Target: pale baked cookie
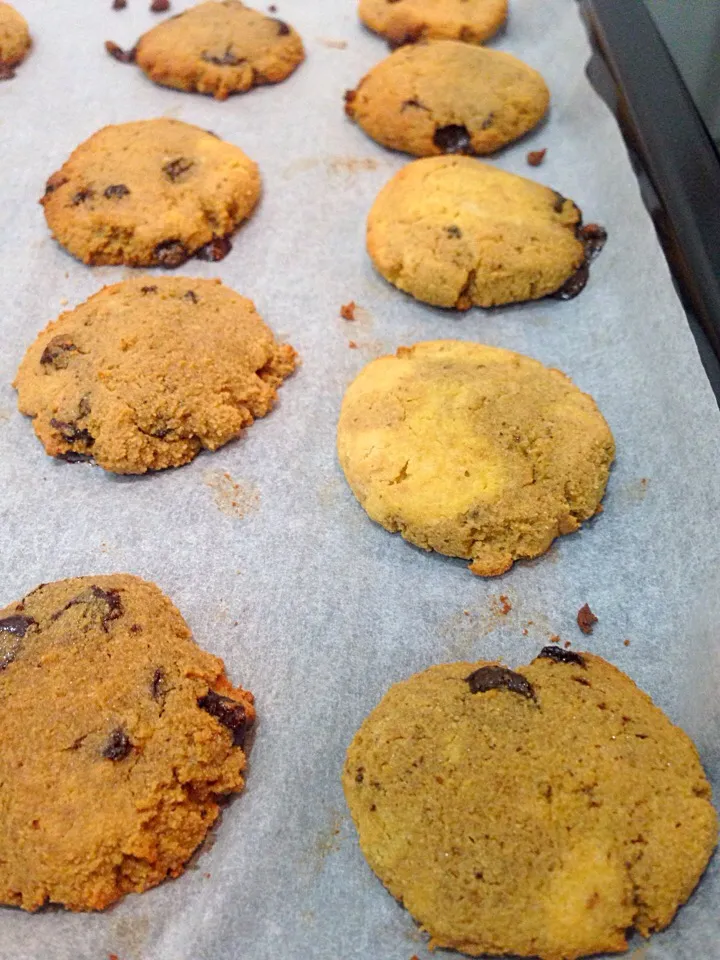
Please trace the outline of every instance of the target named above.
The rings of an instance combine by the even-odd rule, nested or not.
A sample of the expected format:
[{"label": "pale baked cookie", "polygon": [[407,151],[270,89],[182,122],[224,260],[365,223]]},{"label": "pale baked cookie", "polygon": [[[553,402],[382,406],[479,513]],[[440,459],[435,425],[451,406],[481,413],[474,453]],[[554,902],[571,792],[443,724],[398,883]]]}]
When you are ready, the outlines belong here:
[{"label": "pale baked cookie", "polygon": [[117,473],[142,473],[190,462],[203,448],[215,451],[273,408],[278,388],[295,367],[297,355],[291,346],[277,343],[250,301],[212,279],[144,276],[107,287],[48,325],[28,350],[14,379],[20,411],[32,417],[35,432],[50,455],[72,461],[92,459],[105,469]]},{"label": "pale baked cookie", "polygon": [[209,0],[163,22],[142,36],[135,49],[135,61],[154,82],[177,89],[209,94],[224,101],[231,93],[241,93],[259,85],[279,83],[291,74],[304,59],[303,42],[295,30],[282,20],[267,16],[235,0]]},{"label": "pale baked cookie", "polygon": [[155,585],[127,574],[65,580],[40,586],[21,601],[0,610],[0,804],[4,826],[0,838],[0,902],[35,911],[49,901],[74,910],[101,910],[128,892],[141,892],[180,872],[219,815],[218,799],[243,789],[244,736],[255,715],[252,694],[229,684],[222,660],[199,649],[180,613]]},{"label": "pale baked cookie", "polygon": [[490,577],[506,572],[517,559],[535,557],[545,552],[556,537],[574,532],[600,508],[614,454],[614,441],[608,426],[591,397],[581,392],[564,374],[523,355],[475,343],[449,340],[419,343],[368,363],[348,389],[342,404],[337,437],[339,460],[351,489],[371,519],[423,549],[471,560],[471,572]]},{"label": "pale baked cookie", "polygon": [[31,45],[31,40],[27,23],[23,16],[8,3],[0,2],[0,80],[9,79],[14,76],[14,69],[25,57]]},{"label": "pale baked cookie", "polygon": [[252,213],[260,194],[261,183],[257,165],[235,146],[202,129],[177,120],[160,118],[105,127],[79,146],[61,168],[49,178],[42,202],[49,227],[57,241],[77,258],[90,265],[105,264],[176,267],[194,255],[213,260],[221,259],[230,249],[229,235]]},{"label": "pale baked cookie", "polygon": [[348,750],[342,783],[364,854],[373,870],[431,936],[431,947],[450,947],[471,955],[506,954],[561,960],[627,949],[627,934],[633,927],[644,935],[665,928],[696,886],[717,841],[717,822],[709,785],[693,744],[628,677],[599,657],[547,647],[533,663],[514,672],[497,663],[455,663],[435,666],[392,687],[364,722]]},{"label": "pale baked cookie", "polygon": [[589,260],[596,250],[588,249],[586,231],[597,231],[595,224],[582,229],[582,214],[575,204],[549,188],[468,157],[443,156],[415,160],[401,169],[382,189],[372,207],[367,222],[367,249],[377,270],[387,281],[418,299],[439,307],[466,309],[473,305],[485,307],[537,299],[550,295],[565,299],[578,295],[587,281]]},{"label": "pale baked cookie", "polygon": [[451,153],[490,154],[533,129],[545,115],[549,104],[549,91],[541,75],[526,64],[509,54],[453,41],[437,41],[402,47],[375,66],[345,98],[347,115],[358,123],[367,134],[384,146],[418,156],[428,156]]},{"label": "pale baked cookie", "polygon": [[387,39],[391,46],[398,46],[424,39],[455,39],[466,43],[481,44],[495,34],[505,23],[508,10],[507,0],[359,0],[359,15],[364,24]]}]

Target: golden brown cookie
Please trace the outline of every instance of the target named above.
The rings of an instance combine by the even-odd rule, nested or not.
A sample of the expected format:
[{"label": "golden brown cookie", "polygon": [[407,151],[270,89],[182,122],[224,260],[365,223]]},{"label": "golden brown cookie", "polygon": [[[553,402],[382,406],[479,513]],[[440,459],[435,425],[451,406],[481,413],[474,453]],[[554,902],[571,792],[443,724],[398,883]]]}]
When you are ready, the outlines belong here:
[{"label": "golden brown cookie", "polygon": [[375,66],[360,82],[357,88],[346,93],[346,113],[370,136],[384,146],[418,156],[428,156],[451,153],[490,154],[533,129],[545,115],[549,104],[549,91],[541,75],[526,64],[509,54],[454,41],[437,41],[402,47]]},{"label": "golden brown cookie", "polygon": [[258,417],[266,415],[275,403],[278,388],[295,367],[297,356],[291,345],[278,344],[250,301],[214,280],[182,277],[140,277],[102,289],[87,301],[50,323],[27,351],[15,379],[20,411],[32,417],[35,431],[49,455],[72,461],[92,459],[105,469],[117,473],[143,473],[189,462],[203,449],[215,450],[237,436]]},{"label": "golden brown cookie", "polygon": [[599,510],[614,455],[614,441],[608,426],[591,397],[581,392],[564,374],[521,354],[470,342],[448,340],[419,343],[368,363],[350,386],[343,400],[337,435],[339,460],[351,489],[372,520],[423,549],[471,560],[470,571],[483,577],[505,573],[517,559],[536,557],[545,552],[556,537],[575,531]]},{"label": "golden brown cookie", "polygon": [[473,305],[485,307],[537,299],[551,295],[568,300],[581,292],[587,282],[589,260],[601,249],[605,231],[593,224],[583,228],[581,212],[574,203],[547,187],[468,157],[444,156],[415,160],[401,169],[379,193],[367,220],[367,249],[378,272],[392,284],[420,300],[439,307],[466,309]]},{"label": "golden brown cookie", "polygon": [[251,214],[259,198],[261,185],[258,167],[239,148],[202,129],[177,120],[160,118],[105,127],[79,146],[61,168],[49,178],[42,203],[49,226],[56,240],[77,258],[90,265],[107,264],[177,267],[193,255],[210,260],[220,260],[231,248],[228,236]]},{"label": "golden brown cookie", "polygon": [[0,80],[9,79],[14,76],[14,69],[25,57],[31,45],[31,40],[27,23],[23,16],[8,3],[0,2]]},{"label": "golden brown cookie", "polygon": [[44,585],[0,612],[0,808],[4,825],[0,839],[0,902],[33,911],[50,901],[74,910],[101,910],[128,892],[141,892],[180,872],[219,815],[218,799],[243,789],[244,736],[255,715],[252,694],[230,685],[221,660],[199,649],[179,612],[155,585],[127,574],[65,580]]},{"label": "golden brown cookie", "polygon": [[209,0],[163,22],[142,36],[135,49],[135,61],[155,83],[186,91],[196,91],[223,100],[233,93],[241,93],[259,85],[279,83],[291,74],[304,59],[303,42],[295,30],[282,20],[267,16],[235,0]]},{"label": "golden brown cookie", "polygon": [[497,663],[455,663],[436,666],[393,686],[362,725],[348,751],[342,782],[363,852],[373,870],[431,936],[431,947],[450,947],[471,955],[506,954],[561,960],[627,949],[627,932],[634,928],[646,936],[667,926],[697,885],[717,840],[717,823],[710,787],[693,744],[628,677],[599,657],[550,647],[528,666],[512,671]]},{"label": "golden brown cookie", "polygon": [[495,34],[506,22],[508,6],[507,0],[359,0],[359,15],[364,24],[387,39],[391,46],[398,46],[424,39],[452,39],[474,44],[481,44]]}]

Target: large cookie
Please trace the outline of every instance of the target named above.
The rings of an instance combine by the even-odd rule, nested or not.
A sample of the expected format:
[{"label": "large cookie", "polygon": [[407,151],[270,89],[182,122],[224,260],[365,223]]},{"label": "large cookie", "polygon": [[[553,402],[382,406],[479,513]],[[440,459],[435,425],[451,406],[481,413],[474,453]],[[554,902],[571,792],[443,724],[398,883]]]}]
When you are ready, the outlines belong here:
[{"label": "large cookie", "polygon": [[230,250],[228,236],[252,213],[260,194],[260,178],[257,166],[237,147],[200,128],[176,120],[161,118],[104,127],[79,146],[48,182],[42,202],[49,227],[60,244],[84,263],[176,267],[195,254],[204,259],[218,260]]},{"label": "large cookie", "polygon": [[135,61],[151,79],[159,84],[186,91],[195,91],[225,100],[230,94],[244,92],[259,85],[277,83],[289,76],[304,59],[303,43],[297,32],[285,22],[253,10],[237,0],[209,0],[159,24],[141,37],[134,51]]},{"label": "large cookie", "polygon": [[366,26],[385,37],[393,47],[425,39],[454,39],[467,43],[480,44],[494,35],[506,21],[508,4],[506,0],[359,0],[359,16]]},{"label": "large cookie", "polygon": [[384,146],[419,156],[428,156],[451,153],[490,154],[533,129],[545,115],[549,104],[549,91],[541,75],[524,63],[509,54],[453,41],[438,41],[402,47],[375,66],[360,82],[356,90],[346,92],[346,112],[370,136]]},{"label": "large cookie", "polygon": [[0,801],[3,825],[0,841],[0,902],[34,910],[51,901],[73,910],[102,909],[126,893],[146,890],[169,876],[177,876],[219,815],[218,799],[243,789],[244,735],[255,714],[252,694],[230,685],[221,660],[197,648],[181,615],[155,585],[126,574],[65,580],[41,586],[0,612]]},{"label": "large cookie", "polygon": [[118,473],[142,473],[188,462],[204,448],[214,450],[236,437],[258,417],[266,415],[275,403],[278,388],[295,367],[296,353],[288,344],[278,344],[250,302],[214,279],[144,276],[106,287],[82,304],[50,323],[27,351],[15,379],[20,411],[33,417],[34,430],[50,455],[73,461],[92,459],[105,469]]},{"label": "large cookie", "polygon": [[423,302],[447,308],[467,309],[473,305],[485,307],[537,299],[553,294],[565,300],[580,293],[587,281],[589,260],[599,228],[594,224],[582,229],[582,216],[575,204],[549,188],[468,157],[443,156],[415,160],[401,169],[380,191],[367,220],[367,248],[377,270],[389,282]]},{"label": "large cookie", "polygon": [[349,748],[342,782],[364,854],[373,870],[431,936],[431,946],[455,948],[471,955],[506,954],[562,960],[627,948],[626,933],[634,927],[644,935],[666,927],[697,884],[716,842],[717,824],[709,785],[692,742],[624,674],[599,657],[551,647],[528,666],[512,671],[497,663],[455,663],[436,666],[392,687],[361,727]]},{"label": "large cookie", "polygon": [[14,75],[13,68],[23,60],[31,45],[31,40],[27,23],[23,16],[8,3],[0,2],[0,79],[9,79]]},{"label": "large cookie", "polygon": [[371,519],[423,549],[471,560],[470,571],[483,577],[503,574],[518,559],[535,557],[545,552],[557,536],[573,532],[598,511],[615,451],[611,431],[592,399],[575,387],[567,376],[528,357],[502,349],[461,341],[446,340],[421,343],[368,363],[348,389],[343,400],[337,435],[339,460],[352,491]]}]

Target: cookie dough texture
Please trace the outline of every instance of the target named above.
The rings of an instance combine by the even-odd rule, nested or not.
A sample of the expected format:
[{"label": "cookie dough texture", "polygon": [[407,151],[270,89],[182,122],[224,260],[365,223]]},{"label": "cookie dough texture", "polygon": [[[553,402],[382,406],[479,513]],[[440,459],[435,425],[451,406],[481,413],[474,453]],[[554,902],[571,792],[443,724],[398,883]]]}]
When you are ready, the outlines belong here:
[{"label": "cookie dough texture", "polygon": [[541,75],[526,64],[509,54],[453,41],[437,41],[401,47],[374,67],[360,82],[357,89],[346,94],[346,112],[371,137],[384,146],[420,157],[452,153],[490,154],[533,129],[545,115],[549,105],[549,91]]},{"label": "cookie dough texture", "polygon": [[484,307],[537,299],[558,292],[586,262],[585,248],[578,236],[583,217],[574,203],[551,189],[472,158],[456,156],[440,156],[413,161],[398,172],[380,192],[371,209],[367,224],[367,249],[377,270],[387,281],[417,299],[439,307],[466,309],[473,305]]},{"label": "cookie dough texture", "polygon": [[697,884],[716,842],[717,826],[709,786],[693,744],[628,677],[599,657],[583,654],[573,663],[542,657],[515,673],[494,663],[453,663],[434,667],[392,687],[363,724],[348,750],[343,786],[363,852],[373,870],[432,937],[431,946],[454,948],[469,954],[507,954],[561,960],[626,949],[626,932],[633,927],[645,935],[666,927]]},{"label": "cookie dough texture", "polygon": [[277,343],[251,302],[213,279],[140,276],[106,288],[49,324],[27,351],[15,379],[20,411],[32,417],[35,431],[49,455],[71,460],[92,459],[105,469],[117,473],[143,473],[189,462],[203,449],[215,450],[237,436],[258,417],[266,415],[276,402],[277,389],[295,367],[296,353],[290,345]]},{"label": "cookie dough texture", "polygon": [[77,258],[90,265],[109,264],[176,267],[214,241],[227,237],[251,214],[260,196],[261,182],[257,165],[235,146],[202,129],[177,120],[161,118],[104,127],[79,146],[61,168],[49,178],[42,202],[49,227],[57,241]]},{"label": "cookie dough texture", "polygon": [[359,0],[359,15],[365,25],[386,38],[393,47],[426,39],[452,39],[471,44],[481,44],[495,34],[505,23],[508,11],[508,0]]},{"label": "cookie dough texture", "polygon": [[372,520],[423,549],[471,560],[471,572],[490,577],[506,572],[517,559],[535,557],[545,552],[557,536],[574,532],[599,510],[614,453],[614,441],[608,426],[591,397],[581,392],[564,374],[523,355],[475,343],[449,340],[420,343],[369,363],[348,388],[342,405],[337,438],[339,460],[351,489]]},{"label": "cookie dough texture", "polygon": [[35,911],[49,901],[74,910],[101,910],[128,892],[141,892],[180,872],[219,815],[218,799],[243,789],[243,732],[255,717],[252,694],[230,685],[221,660],[199,649],[181,615],[156,586],[133,576],[122,574],[65,580],[40,586],[20,602],[0,610],[0,807],[4,827],[0,839],[0,902]]},{"label": "cookie dough texture", "polygon": [[21,62],[24,58],[31,45],[31,40],[27,23],[22,15],[9,4],[0,1],[0,65],[7,68],[12,68]]},{"label": "cookie dough texture", "polygon": [[182,90],[209,94],[223,101],[232,93],[241,93],[259,85],[279,83],[289,76],[304,59],[303,42],[295,30],[285,22],[265,15],[236,0],[211,1],[197,5],[155,27],[141,37],[136,47],[135,61],[155,83]]}]

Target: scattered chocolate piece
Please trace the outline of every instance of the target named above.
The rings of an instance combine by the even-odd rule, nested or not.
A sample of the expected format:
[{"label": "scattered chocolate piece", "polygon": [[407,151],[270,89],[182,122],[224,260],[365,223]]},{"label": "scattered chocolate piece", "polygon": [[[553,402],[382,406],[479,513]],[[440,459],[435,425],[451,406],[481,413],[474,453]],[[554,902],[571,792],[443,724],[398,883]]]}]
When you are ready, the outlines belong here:
[{"label": "scattered chocolate piece", "polygon": [[587,603],[578,611],[577,618],[577,622],[580,629],[586,635],[592,634],[594,626],[594,624],[598,622],[598,619],[591,610]]},{"label": "scattered chocolate piece", "polygon": [[277,11],[277,6],[274,4],[270,4],[267,10],[271,13],[276,13]]},{"label": "scattered chocolate piece", "polygon": [[537,658],[546,658],[559,663],[569,664],[570,663],[578,665],[586,668],[585,660],[580,654],[555,646],[546,646],[541,651]]},{"label": "scattered chocolate piece", "polygon": [[162,13],[167,12],[170,8],[170,0],[152,0],[150,7],[150,12],[155,13]]},{"label": "scattered chocolate piece", "polygon": [[196,252],[195,257],[200,260],[207,261],[216,262],[225,258],[232,249],[232,243],[228,237],[217,237],[202,247]]},{"label": "scattered chocolate piece", "polygon": [[68,363],[68,359],[67,354],[71,352],[77,352],[77,348],[67,335],[58,335],[50,340],[44,350],[39,361],[43,365],[51,365],[58,369],[67,367]]},{"label": "scattered chocolate piece", "polygon": [[623,642],[624,646],[629,647],[631,643],[632,642],[628,639],[625,639]]},{"label": "scattered chocolate piece", "polygon": [[127,0],[113,0],[112,9],[117,11],[125,9],[127,5]]},{"label": "scattered chocolate piece", "polygon": [[355,313],[356,305],[354,301],[350,301],[349,303],[342,306],[340,312],[342,318],[347,321],[354,321],[356,318]]},{"label": "scattered chocolate piece", "polygon": [[537,167],[541,165],[547,152],[547,148],[537,150],[529,151],[527,155],[527,162],[530,166]]},{"label": "scattered chocolate piece", "polygon": [[162,169],[164,174],[170,181],[174,182],[180,177],[191,169],[194,165],[194,161],[183,157],[180,157],[163,165]]},{"label": "scattered chocolate piece", "polygon": [[163,689],[166,681],[166,675],[163,668],[157,668],[154,673],[150,688],[153,699],[157,700],[166,693]]},{"label": "scattered chocolate piece", "polygon": [[471,138],[470,133],[464,125],[451,124],[451,125],[436,128],[433,138],[433,143],[446,154],[465,154],[471,152]]},{"label": "scattered chocolate piece", "polygon": [[109,199],[116,198],[120,199],[130,194],[130,190],[123,184],[117,184],[115,185],[111,185],[106,188],[104,192],[104,196]]},{"label": "scattered chocolate piece", "polygon": [[0,61],[0,81],[8,80],[15,77],[15,71],[14,67],[7,63]]},{"label": "scattered chocolate piece", "polygon": [[156,260],[159,265],[168,268],[173,268],[178,266],[185,262],[188,258],[188,251],[182,242],[178,240],[168,240],[160,243],[155,247],[154,254]]},{"label": "scattered chocolate piece", "polygon": [[472,694],[503,688],[529,699],[535,699],[535,694],[532,685],[524,676],[499,665],[491,665],[478,669],[465,678]]},{"label": "scattered chocolate piece", "polygon": [[136,51],[134,47],[129,50],[125,51],[117,44],[112,41],[105,41],[105,49],[113,58],[122,63],[133,63],[135,59]]},{"label": "scattered chocolate piece", "polygon": [[602,226],[592,223],[584,226],[579,230],[579,239],[584,243],[586,259],[589,263],[597,257],[604,247],[607,240],[607,231]]},{"label": "scattered chocolate piece", "polygon": [[248,724],[246,711],[242,704],[227,697],[218,694],[208,689],[208,693],[197,701],[199,707],[207,712],[233,733],[233,741],[236,746],[244,746]]},{"label": "scattered chocolate piece", "polygon": [[132,750],[132,744],[129,738],[123,729],[119,728],[111,733],[105,746],[102,752],[103,757],[116,762],[125,759]]}]

